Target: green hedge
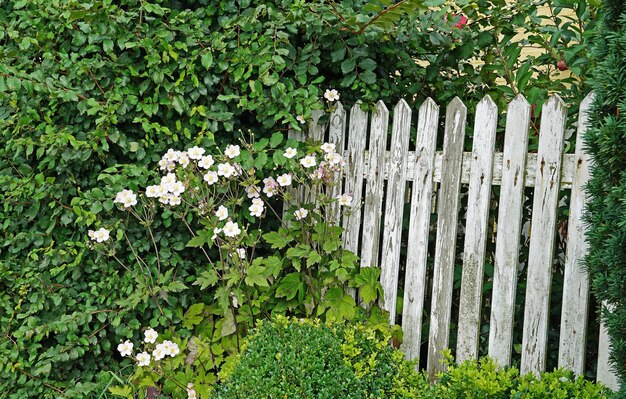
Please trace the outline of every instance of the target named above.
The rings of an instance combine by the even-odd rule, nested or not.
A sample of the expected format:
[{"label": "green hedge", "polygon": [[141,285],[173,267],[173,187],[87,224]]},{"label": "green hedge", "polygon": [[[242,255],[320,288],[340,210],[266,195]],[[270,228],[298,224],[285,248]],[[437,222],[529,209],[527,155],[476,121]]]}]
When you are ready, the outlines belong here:
[{"label": "green hedge", "polygon": [[360,398],[505,399],[537,399],[550,398],[569,399],[573,398],[596,399],[606,398],[609,392],[606,388],[587,381],[581,376],[577,377],[570,371],[558,370],[537,376],[530,374],[520,376],[516,368],[499,368],[494,361],[486,358],[479,362],[468,361],[458,365],[451,364],[446,372],[438,376],[436,384],[429,384],[424,374],[415,371],[415,362],[404,361],[402,352],[391,348],[385,336],[361,325],[325,325],[318,322],[281,319],[274,323],[265,323],[249,339],[249,343],[224,384],[218,386],[212,397],[216,399],[247,398]]},{"label": "green hedge", "polygon": [[602,316],[612,340],[611,361],[621,381],[621,394],[626,397],[626,128],[626,6],[622,0],[605,0],[602,4],[602,15],[594,48],[596,64],[593,76],[593,85],[596,95],[591,121],[592,126],[585,137],[587,148],[593,160],[591,171],[592,176],[587,188],[591,198],[587,208],[589,252],[586,262],[591,277],[592,291],[601,303],[605,301],[612,308],[602,308]]}]

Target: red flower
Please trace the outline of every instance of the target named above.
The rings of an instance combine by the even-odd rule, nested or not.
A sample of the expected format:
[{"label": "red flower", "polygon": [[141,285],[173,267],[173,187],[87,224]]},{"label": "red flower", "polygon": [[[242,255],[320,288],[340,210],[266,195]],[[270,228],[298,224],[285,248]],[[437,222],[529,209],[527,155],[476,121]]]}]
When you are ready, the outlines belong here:
[{"label": "red flower", "polygon": [[466,16],[462,15],[461,16],[459,20],[454,26],[460,29],[461,29],[467,24],[468,20],[468,19]]},{"label": "red flower", "polygon": [[570,69],[565,61],[565,60],[562,59],[557,62],[557,67],[560,71],[564,71]]}]

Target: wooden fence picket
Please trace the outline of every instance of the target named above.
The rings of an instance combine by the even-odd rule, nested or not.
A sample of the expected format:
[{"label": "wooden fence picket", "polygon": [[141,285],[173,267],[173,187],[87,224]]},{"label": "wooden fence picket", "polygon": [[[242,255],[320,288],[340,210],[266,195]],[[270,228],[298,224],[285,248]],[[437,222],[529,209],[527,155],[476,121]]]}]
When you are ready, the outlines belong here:
[{"label": "wooden fence picket", "polygon": [[[563,154],[566,108],[559,96],[552,96],[543,104],[538,153],[527,153],[531,107],[520,94],[508,105],[503,152],[495,152],[495,135],[499,111],[488,95],[477,105],[472,152],[464,152],[467,109],[458,97],[447,106],[442,151],[436,150],[440,108],[429,98],[420,106],[417,123],[415,151],[409,151],[412,111],[403,99],[394,108],[392,130],[388,135],[389,112],[384,102],[378,102],[372,114],[368,133],[368,114],[357,104],[348,113],[339,102],[332,112],[328,126],[319,123],[320,113],[314,113],[307,132],[309,138],[322,141],[327,129],[329,142],[335,143],[337,152],[343,154],[347,164],[342,179],[325,193],[334,196],[345,193],[353,196],[352,207],[340,220],[338,206],[331,207],[328,216],[331,223],[342,223],[344,248],[360,255],[362,267],[380,267],[383,291],[382,307],[389,312],[389,323],[396,323],[398,286],[403,281],[402,327],[404,334],[402,348],[409,359],[418,358],[423,344],[427,341],[427,371],[431,379],[444,369],[442,352],[448,348],[451,329],[457,321],[452,319],[454,277],[461,185],[468,185],[461,287],[458,313],[456,361],[478,357],[480,330],[486,242],[490,236],[488,224],[493,194],[498,210],[495,237],[494,270],[492,285],[488,354],[502,366],[510,366],[513,349],[513,325],[522,321],[521,371],[537,373],[545,370],[551,285],[559,193],[571,187],[558,358],[559,365],[580,374],[584,373],[589,299],[589,280],[579,265],[587,250],[581,218],[586,199],[583,188],[588,179],[590,158],[583,152],[582,137],[588,125],[588,112],[593,96],[589,96],[581,103],[575,154]],[[523,321],[514,318],[525,187],[534,187],[527,272]],[[617,389],[617,379],[608,365],[609,344],[605,328],[600,327],[597,380]],[[436,202],[436,234],[432,272],[428,269],[433,198]],[[403,220],[409,217],[404,276],[400,276]],[[422,337],[424,302],[428,299],[430,303],[429,335],[426,339]],[[411,182],[410,215],[405,215],[405,187]],[[290,138],[303,139],[303,134],[291,131]],[[296,192],[298,201],[303,199],[303,192]],[[501,186],[492,194],[491,185]],[[388,136],[391,150],[386,149]]]},{"label": "wooden fence picket", "polygon": [[404,100],[400,100],[394,109],[394,114],[391,141],[389,174],[387,186],[385,208],[380,281],[384,291],[384,299],[383,308],[389,312],[390,324],[394,324],[395,322],[400,255],[400,249],[404,203],[408,149],[412,111],[409,106]]},{"label": "wooden fence picket", "polygon": [[584,150],[583,137],[589,123],[588,113],[594,96],[590,94],[581,103],[579,111],[578,128],[575,153],[577,159],[571,192],[568,225],[567,248],[566,252],[559,352],[559,367],[568,368],[579,374],[584,374],[585,351],[589,298],[589,280],[587,274],[582,268],[582,260],[587,253],[588,247],[585,237],[585,227],[582,219],[586,200],[586,196],[583,188],[589,178],[589,157]]},{"label": "wooden fence picket", "polygon": [[408,359],[414,359],[419,357],[420,351],[423,308],[426,285],[426,274],[428,251],[428,241],[431,211],[434,161],[436,149],[437,130],[439,119],[439,108],[433,100],[429,98],[419,108],[415,156],[414,161],[414,174],[411,201],[405,282],[404,290],[403,323],[403,348]]},{"label": "wooden fence picket", "polygon": [[365,150],[365,143],[367,135],[367,131],[368,113],[360,109],[360,103],[356,103],[351,109],[349,126],[345,188],[345,192],[352,196],[352,205],[351,212],[344,220],[344,230],[343,240],[345,249],[358,253],[362,206],[361,205]]},{"label": "wooden fence picket", "polygon": [[536,169],[537,169],[533,202],[528,263],[522,346],[521,371],[525,373],[532,372],[537,373],[545,370],[547,348],[549,307],[556,226],[556,216],[560,186],[560,178],[561,162],[564,145],[564,132],[567,112],[564,104],[559,96],[553,95],[543,104]]},{"label": "wooden fence picket", "polygon": [[463,266],[458,328],[456,357],[459,362],[478,357],[478,349],[480,330],[485,253],[488,234],[488,218],[491,201],[491,186],[498,112],[497,106],[488,95],[477,105],[473,141],[468,200],[463,257]]},{"label": "wooden fence picket", "polygon": [[519,261],[519,252],[522,221],[523,195],[525,183],[526,157],[531,106],[522,95],[518,95],[509,105],[508,109],[502,162],[498,164],[502,172],[494,264],[494,270],[489,342],[488,354],[502,366],[510,366],[513,340],[514,309],[517,283],[517,276]]},{"label": "wooden fence picket", "polygon": [[[346,120],[347,114],[341,102],[338,102],[330,116],[329,127],[329,142],[335,144],[335,148],[336,152],[343,155],[345,146],[345,138]],[[339,224],[340,210],[340,205],[336,203],[329,208],[329,212],[327,216],[328,220],[333,224]],[[339,178],[333,187],[329,190],[328,194],[333,197],[335,197],[343,193],[343,178]]]},{"label": "wooden fence picket", "polygon": [[[383,170],[387,140],[387,136],[389,113],[387,108],[383,102],[379,101],[376,105],[376,109],[372,115],[369,141],[368,162],[368,167],[366,171],[366,184],[364,208],[364,215],[380,215],[382,210],[384,182],[384,172]],[[378,266],[379,245],[381,229],[381,218],[377,217],[364,217],[361,257],[361,267]]]},{"label": "wooden fence picket", "polygon": [[465,136],[465,125],[467,110],[459,98],[455,97],[447,107],[442,165],[442,180],[447,184],[442,184],[438,193],[439,197],[437,212],[438,216],[431,310],[428,350],[427,368],[430,378],[434,379],[437,373],[444,370],[442,351],[448,348],[451,314],[453,279],[455,263],[455,252],[462,164],[463,147]]}]

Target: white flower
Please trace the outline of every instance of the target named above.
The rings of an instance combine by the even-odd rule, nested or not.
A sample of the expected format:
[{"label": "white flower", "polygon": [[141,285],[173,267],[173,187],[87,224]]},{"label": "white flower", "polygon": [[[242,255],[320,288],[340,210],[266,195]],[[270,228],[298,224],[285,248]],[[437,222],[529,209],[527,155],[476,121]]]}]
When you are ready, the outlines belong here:
[{"label": "white flower", "polygon": [[217,172],[212,171],[208,171],[204,176],[204,181],[208,183],[208,185],[212,185],[217,182],[218,182],[218,176]]},{"label": "white flower", "polygon": [[286,149],[283,155],[287,158],[291,159],[292,158],[297,155],[297,150],[294,148],[290,147]]},{"label": "white flower", "polygon": [[167,175],[161,178],[161,183],[160,181],[161,186],[166,187],[167,185],[175,183],[177,180],[176,175],[173,173],[168,173]]},{"label": "white flower", "polygon": [[338,200],[339,205],[344,206],[351,206],[352,198],[352,196],[345,194],[341,195],[336,196],[336,197]]},{"label": "white flower", "polygon": [[231,177],[236,171],[234,167],[232,165],[223,163],[218,165],[218,175],[223,176],[227,178]]},{"label": "white flower", "polygon": [[224,152],[225,155],[232,159],[240,155],[240,147],[237,145],[231,145],[227,146]]},{"label": "white flower", "polygon": [[255,185],[251,185],[251,186],[246,187],[245,191],[246,190],[248,198],[259,198],[261,189],[260,187]]},{"label": "white flower", "polygon": [[341,164],[343,160],[341,156],[337,153],[335,152],[330,152],[325,155],[325,160],[332,166]]},{"label": "white flower", "polygon": [[331,153],[335,151],[335,144],[331,143],[325,143],[321,146],[321,150],[326,153]]},{"label": "white flower", "polygon": [[164,159],[170,162],[174,162],[178,161],[178,159],[180,152],[178,151],[176,151],[170,148],[164,155],[162,159]]},{"label": "white flower", "polygon": [[193,147],[188,149],[187,152],[189,158],[196,160],[201,160],[206,149],[196,146]]},{"label": "white flower", "polygon": [[118,344],[117,349],[120,353],[122,357],[126,357],[131,355],[132,353],[133,347],[133,343],[127,340],[123,343]]},{"label": "white flower", "polygon": [[280,186],[287,186],[291,185],[292,181],[292,178],[290,174],[284,174],[280,176],[276,179],[276,180]]},{"label": "white flower", "polygon": [[95,231],[91,230],[88,231],[89,238],[99,243],[106,241],[110,238],[110,231],[104,228],[101,228]]},{"label": "white flower", "polygon": [[228,216],[228,212],[227,208],[222,205],[220,205],[218,209],[215,213],[219,220],[225,220]]},{"label": "white flower", "polygon": [[223,229],[224,234],[228,237],[234,237],[241,233],[241,231],[239,227],[238,228],[238,224],[231,221],[227,222]]},{"label": "white flower", "polygon": [[263,180],[264,186],[263,191],[268,197],[272,197],[278,190],[278,184],[274,179],[273,177],[268,177]]},{"label": "white flower", "polygon": [[164,171],[168,170],[172,170],[175,166],[174,164],[166,159],[161,159],[158,163],[160,170]]},{"label": "white flower", "polygon": [[305,119],[303,115],[297,115],[296,118],[297,121],[301,123],[305,123]]},{"label": "white flower", "polygon": [[122,204],[125,208],[128,208],[137,204],[137,200],[136,195],[132,190],[126,190],[126,189],[119,192],[117,193],[115,198],[114,203],[118,203]]},{"label": "white flower", "polygon": [[315,157],[313,155],[309,155],[300,160],[301,166],[302,164],[305,168],[309,168],[314,166],[317,164],[316,161]]},{"label": "white flower", "polygon": [[214,240],[218,237],[216,236],[221,232],[223,231],[221,230],[223,229],[215,227],[217,228],[214,228],[213,233],[214,233],[212,237],[210,238]]},{"label": "white flower", "polygon": [[166,354],[166,349],[164,345],[162,344],[157,344],[152,354],[152,356],[156,361],[160,360],[164,358]]},{"label": "white flower", "polygon": [[304,209],[305,208],[300,208],[294,212],[294,215],[298,221],[299,220],[304,219],[308,214],[308,210]]},{"label": "white flower", "polygon": [[327,89],[325,92],[324,96],[329,102],[333,102],[340,99],[339,98],[340,96],[336,89]]},{"label": "white flower", "polygon": [[168,191],[172,193],[173,195],[178,196],[184,192],[185,188],[182,182],[178,181],[176,181],[168,186]]},{"label": "white flower", "polygon": [[151,185],[146,187],[146,194],[145,192],[146,197],[151,198],[156,198],[160,197],[163,193],[162,186],[158,185]]},{"label": "white flower", "polygon": [[158,334],[154,329],[150,328],[144,332],[144,342],[149,343],[154,343],[156,340],[158,336]]},{"label": "white flower", "polygon": [[187,392],[188,398],[186,399],[197,399],[196,391],[192,388],[194,388],[194,384],[192,383],[188,383],[187,388]]},{"label": "white flower", "polygon": [[149,354],[146,352],[140,352],[136,357],[137,363],[138,361],[138,366],[148,366],[150,362],[151,358],[150,354]]},{"label": "white flower", "polygon": [[235,252],[236,252],[237,256],[241,259],[245,259],[246,257],[246,252],[244,248],[237,248]]},{"label": "white flower", "polygon": [[[252,216],[259,217],[263,214],[264,209],[264,205],[262,201],[262,200],[255,198],[252,204],[249,208],[250,213]],[[255,202],[257,200],[260,202]]]},{"label": "white flower", "polygon": [[213,157],[210,155],[206,155],[208,156],[202,156],[199,162],[198,161],[198,166],[201,168],[206,169],[210,168],[214,163]]},{"label": "white flower", "polygon": [[190,161],[190,160],[186,152],[181,152],[178,160],[179,164],[184,168],[185,168],[189,165]]},{"label": "white flower", "polygon": [[180,351],[179,346],[175,343],[171,341],[167,340],[163,341],[163,342],[165,354],[171,356],[169,357],[173,357],[177,355]]}]

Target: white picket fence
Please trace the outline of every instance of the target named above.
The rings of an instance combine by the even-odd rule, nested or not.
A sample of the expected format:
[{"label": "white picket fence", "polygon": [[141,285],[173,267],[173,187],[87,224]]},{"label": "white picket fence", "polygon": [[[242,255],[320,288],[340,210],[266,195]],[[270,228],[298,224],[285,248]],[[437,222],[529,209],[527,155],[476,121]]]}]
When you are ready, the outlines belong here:
[{"label": "white picket fence", "polygon": [[[390,323],[395,323],[405,199],[410,193],[410,216],[404,282],[402,325],[404,336],[403,349],[411,359],[419,356],[423,338],[428,340],[427,369],[431,377],[443,370],[442,353],[448,347],[451,322],[456,239],[458,234],[461,185],[468,185],[461,286],[457,328],[456,360],[461,361],[478,356],[486,243],[489,236],[488,216],[492,202],[492,184],[500,186],[494,261],[488,353],[502,365],[511,364],[515,305],[524,194],[524,187],[534,187],[526,289],[521,360],[521,372],[545,371],[548,346],[549,308],[559,192],[563,189],[571,189],[558,358],[558,365],[580,374],[584,372],[590,283],[580,264],[587,250],[581,218],[585,197],[583,187],[588,178],[589,159],[582,148],[582,135],[587,127],[587,113],[593,96],[588,96],[580,106],[575,154],[563,154],[567,111],[563,101],[556,95],[549,98],[542,110],[538,152],[527,152],[531,107],[521,95],[508,105],[503,152],[495,152],[498,108],[488,95],[477,105],[474,127],[472,152],[463,152],[467,109],[458,97],[447,106],[442,152],[436,149],[440,108],[430,98],[419,107],[415,151],[408,151],[412,111],[403,99],[395,106],[388,150],[389,111],[381,101],[370,116],[357,105],[348,113],[339,103],[326,126],[318,124],[319,114],[315,114],[308,133],[310,139],[331,141],[346,152],[347,166],[344,184],[334,188],[335,193],[352,193],[354,212],[343,220],[345,247],[361,256],[361,267],[380,267],[384,298],[383,307],[390,312]],[[616,389],[618,382],[607,366],[607,336],[602,327],[599,346],[598,380]],[[437,215],[432,292],[427,291],[428,240],[433,210]],[[431,301],[428,337],[421,337],[425,300]],[[406,182],[412,182],[411,192],[405,192]]]}]

